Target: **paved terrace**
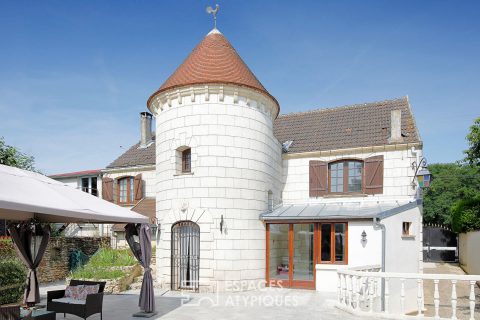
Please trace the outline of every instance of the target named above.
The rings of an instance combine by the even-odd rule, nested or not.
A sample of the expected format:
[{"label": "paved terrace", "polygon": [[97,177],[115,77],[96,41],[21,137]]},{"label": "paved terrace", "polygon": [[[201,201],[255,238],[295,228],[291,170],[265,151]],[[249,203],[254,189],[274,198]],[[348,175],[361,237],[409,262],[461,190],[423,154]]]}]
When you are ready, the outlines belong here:
[{"label": "paved terrace", "polygon": [[[250,291],[246,292],[214,294],[190,293],[156,291],[156,302],[158,315],[149,319],[176,320],[184,320],[191,319],[200,320],[223,319],[244,319],[248,320],[265,319],[279,320],[288,319],[337,319],[348,320],[358,318],[339,310],[334,307],[336,298],[335,294],[318,293],[312,290],[300,290],[272,288],[272,289]],[[142,319],[132,317],[133,313],[138,311],[138,291],[115,295],[105,295],[104,300],[104,320]],[[42,303],[46,303],[45,290],[53,290],[65,287],[61,283],[57,286],[43,287],[41,293],[43,297]],[[61,314],[57,314],[57,319],[80,319],[75,316],[67,314],[66,318]],[[99,315],[93,315],[87,319],[96,320],[100,319]]]}]

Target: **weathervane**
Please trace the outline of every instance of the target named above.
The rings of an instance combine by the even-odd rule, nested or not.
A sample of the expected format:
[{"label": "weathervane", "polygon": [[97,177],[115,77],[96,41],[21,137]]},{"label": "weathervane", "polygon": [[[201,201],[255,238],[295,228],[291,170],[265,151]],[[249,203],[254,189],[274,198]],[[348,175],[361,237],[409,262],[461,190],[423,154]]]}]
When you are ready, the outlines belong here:
[{"label": "weathervane", "polygon": [[214,29],[216,29],[216,15],[219,10],[219,6],[217,3],[214,10],[213,8],[209,6],[206,8],[206,12],[209,14],[212,14],[214,18]]}]

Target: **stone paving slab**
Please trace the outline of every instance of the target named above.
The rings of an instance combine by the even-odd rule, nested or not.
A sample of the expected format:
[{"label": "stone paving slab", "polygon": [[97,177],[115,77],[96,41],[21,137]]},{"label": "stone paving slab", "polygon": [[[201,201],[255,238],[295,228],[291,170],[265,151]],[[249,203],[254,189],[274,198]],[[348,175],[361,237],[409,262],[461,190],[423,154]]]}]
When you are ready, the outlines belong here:
[{"label": "stone paving slab", "polygon": [[[158,315],[149,319],[176,320],[209,320],[213,319],[250,320],[262,319],[283,320],[290,319],[347,320],[359,318],[335,308],[336,294],[319,293],[311,290],[301,290],[270,288],[269,289],[244,292],[214,294],[171,292],[157,292],[164,295],[157,295],[156,300]],[[132,314],[138,311],[138,294],[129,294],[107,295],[104,298],[104,320],[121,320],[142,319],[132,317]],[[73,320],[81,318],[67,314],[65,319],[62,314],[57,314],[57,319]],[[100,315],[92,315],[88,320],[100,320]]]}]

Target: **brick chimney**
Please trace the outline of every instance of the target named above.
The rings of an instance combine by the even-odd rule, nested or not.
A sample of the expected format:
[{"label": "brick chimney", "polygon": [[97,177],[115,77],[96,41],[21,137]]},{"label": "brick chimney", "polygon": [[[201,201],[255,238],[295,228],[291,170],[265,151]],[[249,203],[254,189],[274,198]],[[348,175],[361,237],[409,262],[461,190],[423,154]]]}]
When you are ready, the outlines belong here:
[{"label": "brick chimney", "polygon": [[142,112],[140,113],[141,123],[141,133],[140,148],[144,148],[148,146],[148,145],[152,140],[152,129],[151,131],[152,123],[152,116],[153,115],[148,112]]},{"label": "brick chimney", "polygon": [[403,142],[403,138],[401,132],[401,126],[402,122],[401,115],[401,110],[397,109],[399,110],[392,110],[391,113],[390,135],[390,136],[388,140],[389,143],[396,143]]}]

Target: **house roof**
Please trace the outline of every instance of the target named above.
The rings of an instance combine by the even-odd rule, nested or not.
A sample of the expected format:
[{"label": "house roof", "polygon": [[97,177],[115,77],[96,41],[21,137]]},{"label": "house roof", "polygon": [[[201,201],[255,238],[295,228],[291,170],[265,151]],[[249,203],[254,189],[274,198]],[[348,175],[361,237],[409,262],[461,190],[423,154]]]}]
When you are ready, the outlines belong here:
[{"label": "house roof", "polygon": [[196,46],[185,60],[161,86],[157,91],[153,93],[147,102],[147,106],[150,106],[151,99],[156,95],[164,91],[179,87],[198,84],[210,84],[214,83],[231,84],[247,87],[263,93],[270,97],[278,104],[276,100],[265,88],[256,77],[223,34],[216,29],[214,29],[206,35],[200,43]]},{"label": "house roof", "polygon": [[140,148],[140,141],[131,147],[106,167],[108,169],[128,167],[147,165],[155,165],[156,161],[155,156],[155,135],[152,136],[154,141],[144,148]]},{"label": "house roof", "polygon": [[92,175],[97,175],[101,173],[101,171],[100,169],[97,169],[93,170],[89,170],[66,173],[63,173],[51,175],[49,177],[54,179],[59,178],[75,177],[79,176]]},{"label": "house roof", "polygon": [[[402,119],[402,134],[404,143],[422,142],[421,141],[407,97],[390,100],[352,105],[334,108],[320,109],[310,111],[281,115],[274,121],[274,134],[280,142],[293,141],[288,149],[288,153],[297,153],[332,150],[360,147],[367,147],[391,144],[388,140],[390,133],[391,110],[401,109]],[[130,167],[142,165],[155,165],[155,142],[146,148],[138,148],[140,143],[137,143],[109,165],[106,168]]]},{"label": "house roof", "polygon": [[310,111],[281,115],[274,121],[274,133],[279,142],[294,141],[288,149],[288,153],[297,153],[343,149],[347,148],[364,147],[392,144],[388,140],[390,133],[391,111],[401,109],[401,131],[403,138],[403,143],[421,142],[407,97],[397,99],[332,108],[314,110]]},{"label": "house roof", "polygon": [[[156,202],[155,198],[151,198],[147,197],[148,198],[144,198],[137,203],[131,210],[149,218],[150,225],[151,224],[155,224],[156,212]],[[112,230],[116,232],[121,232],[125,231],[125,225],[127,224],[115,224],[112,226]]]}]

